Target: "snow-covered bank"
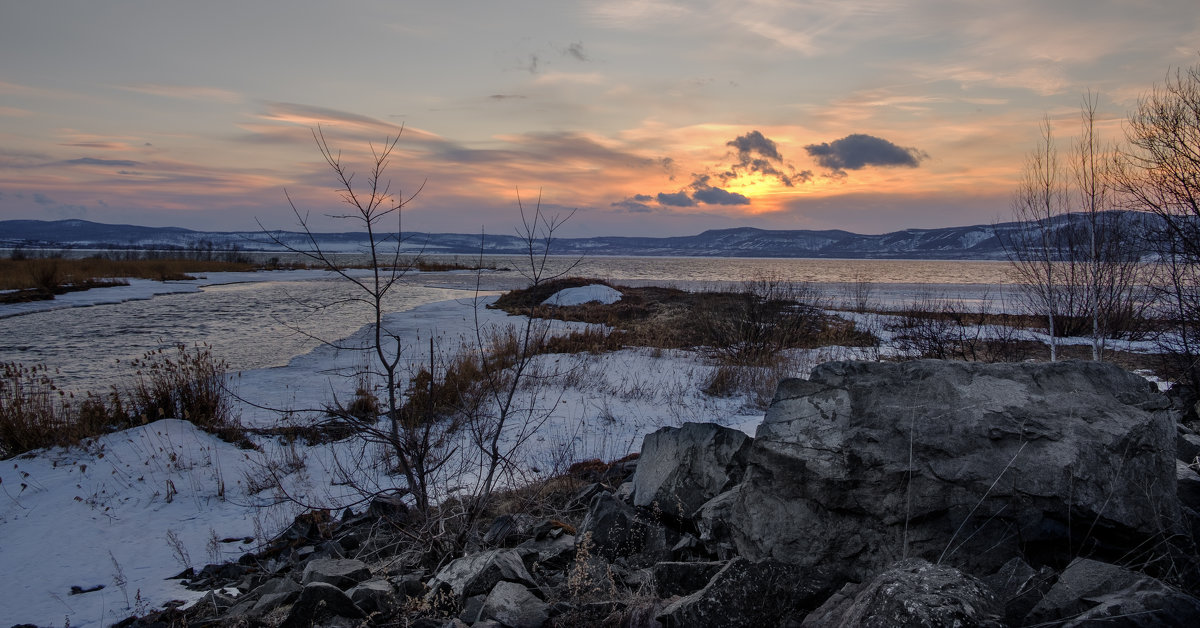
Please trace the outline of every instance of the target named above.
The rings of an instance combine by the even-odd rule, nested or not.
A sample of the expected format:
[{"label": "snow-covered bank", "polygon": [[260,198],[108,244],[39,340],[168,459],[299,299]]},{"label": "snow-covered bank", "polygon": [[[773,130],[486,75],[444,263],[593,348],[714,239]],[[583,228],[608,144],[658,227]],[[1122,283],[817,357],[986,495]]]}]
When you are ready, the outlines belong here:
[{"label": "snow-covered bank", "polygon": [[[310,505],[338,507],[359,497],[344,481],[342,462],[361,459],[364,453],[356,439],[332,445],[314,446],[255,437],[261,451],[238,449],[181,421],[165,420],[95,439],[87,447],[37,452],[3,462],[0,475],[0,622],[46,625],[101,626],[173,599],[196,599],[199,595],[165,579],[185,569],[240,556],[285,526],[302,507],[292,502],[277,503],[278,493],[267,487],[275,473],[288,491]],[[522,474],[537,477],[566,462],[597,457],[612,459],[639,448],[643,435],[660,427],[690,421],[713,421],[752,432],[763,414],[748,407],[746,398],[712,398],[699,392],[711,368],[690,352],[631,349],[607,354],[557,354],[538,356],[534,365],[542,374],[555,374],[524,393],[538,416],[538,429],[519,454]],[[353,392],[356,378],[342,376],[369,363],[363,352],[322,346],[282,367],[244,372],[234,379],[243,419],[253,425],[279,424],[285,414],[259,406],[284,410],[315,409]],[[473,342],[476,326],[495,329],[523,321],[468,299],[431,304],[389,316],[388,323],[401,336],[407,362],[427,364],[431,336],[437,353],[449,353]],[[355,469],[365,486],[393,486],[396,481],[371,464]],[[361,347],[366,329],[340,344]],[[555,322],[554,331],[565,332],[580,325]]]}]

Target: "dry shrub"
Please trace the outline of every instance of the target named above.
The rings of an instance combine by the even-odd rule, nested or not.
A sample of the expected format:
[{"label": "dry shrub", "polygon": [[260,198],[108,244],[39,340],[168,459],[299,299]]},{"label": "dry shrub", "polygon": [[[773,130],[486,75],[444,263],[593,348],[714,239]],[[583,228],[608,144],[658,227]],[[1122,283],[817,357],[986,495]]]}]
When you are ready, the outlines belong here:
[{"label": "dry shrub", "polygon": [[59,444],[63,436],[63,430],[69,423],[66,419],[68,408],[63,391],[57,389],[44,366],[25,367],[17,362],[0,364],[0,458],[4,458],[33,449]]},{"label": "dry shrub", "polygon": [[230,395],[225,387],[226,365],[213,357],[208,347],[198,347],[192,351],[179,344],[173,353],[163,350],[150,352],[133,363],[137,369],[133,383],[124,388],[114,387],[106,396],[88,393],[80,400],[58,388],[47,368],[41,365],[28,367],[15,362],[0,364],[0,458],[43,447],[72,445],[84,439],[163,418],[178,418],[190,421],[202,429],[231,442],[248,445],[244,429],[233,415]]},{"label": "dry shrub", "polygon": [[988,362],[1009,362],[1025,360],[1032,356],[1040,344],[1017,340],[1017,328],[1031,320],[1027,318],[1003,313],[991,313],[986,305],[973,309],[960,301],[924,294],[905,307],[890,328],[896,332],[895,344],[907,354],[925,358],[948,359]]},{"label": "dry shrub", "polygon": [[255,266],[249,263],[212,260],[180,259],[111,259],[103,257],[92,257],[84,259],[42,258],[0,259],[0,290],[53,290],[65,285],[81,286],[107,279],[126,278],[140,278],[160,280],[188,279],[190,273],[254,270]]},{"label": "dry shrub", "polygon": [[244,430],[233,413],[231,398],[226,388],[227,362],[214,357],[209,346],[199,345],[190,350],[184,344],[176,344],[172,350],[160,349],[148,352],[140,359],[133,361],[136,378],[127,394],[132,413],[144,422],[167,418],[175,418],[185,420],[230,442],[245,443]]}]

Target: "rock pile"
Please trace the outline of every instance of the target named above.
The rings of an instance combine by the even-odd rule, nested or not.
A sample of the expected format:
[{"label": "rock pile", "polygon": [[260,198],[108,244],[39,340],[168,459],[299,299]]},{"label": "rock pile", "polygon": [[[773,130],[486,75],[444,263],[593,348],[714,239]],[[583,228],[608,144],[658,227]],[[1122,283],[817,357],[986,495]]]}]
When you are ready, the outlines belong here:
[{"label": "rock pile", "polygon": [[197,604],[126,621],[126,625],[352,626],[365,625],[517,627],[595,625],[628,626],[888,626],[1120,625],[1200,625],[1200,580],[1195,545],[1198,476],[1189,464],[1197,438],[1176,425],[1176,411],[1152,385],[1111,365],[1088,363],[996,365],[921,360],[907,363],[830,363],[816,368],[809,380],[785,380],[755,438],[714,424],[689,424],[648,435],[638,462],[603,468],[553,519],[510,514],[497,517],[465,554],[451,560],[431,561],[427,549],[405,542],[403,506],[392,501],[321,524],[299,520],[272,552],[187,575],[211,591]]}]

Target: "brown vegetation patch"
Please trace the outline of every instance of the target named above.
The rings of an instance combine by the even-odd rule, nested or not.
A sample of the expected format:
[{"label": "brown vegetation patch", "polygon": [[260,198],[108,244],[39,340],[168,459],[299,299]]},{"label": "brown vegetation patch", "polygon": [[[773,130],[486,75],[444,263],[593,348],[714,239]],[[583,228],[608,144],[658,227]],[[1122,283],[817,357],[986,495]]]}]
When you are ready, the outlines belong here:
[{"label": "brown vegetation patch", "polygon": [[[812,348],[836,344],[844,346],[872,346],[878,342],[872,334],[855,328],[853,323],[824,313],[816,304],[815,294],[803,287],[787,286],[781,283],[757,282],[740,291],[691,292],[673,288],[616,286],[601,280],[573,277],[553,281],[502,295],[493,306],[513,314],[549,319],[607,325],[617,331],[598,344],[601,349],[610,350],[620,345],[680,349],[707,348],[721,363],[770,364],[781,349]],[[608,285],[622,292],[621,300],[612,304],[591,303],[568,306],[540,305],[560,290],[592,284]]]},{"label": "brown vegetation patch", "polygon": [[244,429],[234,415],[230,395],[225,386],[227,365],[212,355],[208,347],[202,346],[191,349],[179,344],[174,349],[149,352],[131,365],[135,370],[131,382],[122,387],[115,387],[104,396],[90,393],[81,400],[57,387],[52,374],[43,365],[29,367],[16,363],[0,363],[0,459],[38,448],[71,445],[88,438],[166,418],[183,419],[227,441],[248,447]]},{"label": "brown vegetation patch", "polygon": [[97,287],[97,281],[124,278],[142,278],[162,281],[192,279],[191,273],[247,271],[257,269],[256,265],[245,262],[231,262],[214,260],[164,259],[116,260],[103,257],[94,257],[83,259],[47,258],[25,259],[0,259],[0,290],[38,290],[49,292],[64,286],[82,286],[92,282]]}]

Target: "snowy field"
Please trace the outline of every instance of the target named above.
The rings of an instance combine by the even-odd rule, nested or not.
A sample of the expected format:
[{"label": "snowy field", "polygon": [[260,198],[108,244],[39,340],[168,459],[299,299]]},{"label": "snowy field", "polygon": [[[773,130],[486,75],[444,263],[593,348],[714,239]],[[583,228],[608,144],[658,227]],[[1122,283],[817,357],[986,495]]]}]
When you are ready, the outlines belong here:
[{"label": "snowy field", "polygon": [[[3,462],[0,477],[0,624],[33,623],[42,626],[102,626],[175,600],[196,600],[200,595],[167,578],[186,569],[238,558],[286,526],[304,507],[269,486],[276,477],[281,488],[308,506],[340,508],[361,498],[346,480],[371,489],[393,487],[397,480],[371,465],[346,465],[347,461],[370,459],[357,439],[317,447],[255,436],[259,450],[243,450],[195,429],[190,423],[168,419],[95,439],[84,447],[35,452]],[[537,385],[522,388],[523,420],[517,421],[508,443],[529,435],[517,453],[520,477],[535,478],[561,469],[570,462],[594,458],[612,460],[639,449],[643,436],[659,428],[696,420],[714,422],[753,433],[763,414],[747,397],[716,398],[700,393],[712,369],[696,352],[629,349],[605,354],[553,354],[536,357]],[[244,371],[231,379],[241,420],[252,427],[316,420],[330,401],[350,399],[370,358],[363,350],[321,346],[281,367]],[[474,345],[477,330],[500,331],[525,321],[483,306],[493,297],[436,302],[388,316],[387,326],[398,333],[406,366],[428,365],[432,338],[435,361]],[[884,345],[870,349],[831,347],[794,353],[797,375],[826,360],[871,359],[893,355],[885,316],[839,313],[880,334]],[[103,303],[110,299],[148,298],[165,290],[195,290],[205,283],[200,281],[178,285],[157,283],[76,293],[76,300],[48,302],[52,307]],[[610,302],[617,297],[604,286],[588,286],[556,294],[557,303],[570,304],[595,299]],[[443,486],[468,485],[474,478],[466,460],[441,482]],[[370,342],[367,328],[338,343],[344,347],[364,347]],[[207,282],[260,280],[261,274],[233,277],[227,273]],[[582,324],[553,322],[552,334],[585,328]],[[315,271],[292,271],[298,281]]]},{"label": "snowy field", "polygon": [[[337,508],[360,497],[344,485],[344,461],[360,457],[354,441],[328,446],[285,445],[273,438],[256,438],[260,451],[238,449],[181,421],[170,419],[98,438],[85,447],[37,452],[5,461],[0,480],[0,624],[33,623],[42,626],[101,626],[174,599],[191,600],[201,596],[165,579],[189,567],[238,558],[289,523],[302,508],[264,487],[272,469],[283,478],[283,486],[310,505]],[[570,461],[593,458],[614,459],[640,448],[642,436],[660,427],[690,421],[713,421],[752,432],[763,415],[741,398],[711,398],[698,392],[710,368],[690,352],[627,350],[600,355],[547,355],[536,358],[542,384],[524,391],[538,428],[519,453],[523,472],[534,478]],[[242,420],[251,425],[276,425],[289,413],[301,422],[335,398],[348,399],[358,380],[343,375],[360,370],[368,359],[360,352],[323,346],[283,367],[243,372],[233,379]],[[400,332],[408,361],[427,364],[431,335],[438,354],[474,341],[476,325],[496,330],[523,321],[469,300],[439,302],[390,316],[388,324]],[[355,479],[368,486],[392,487],[395,480],[381,472]],[[554,323],[554,334],[583,326]],[[365,330],[344,344],[365,342]],[[812,355],[813,364],[832,356]]]}]

